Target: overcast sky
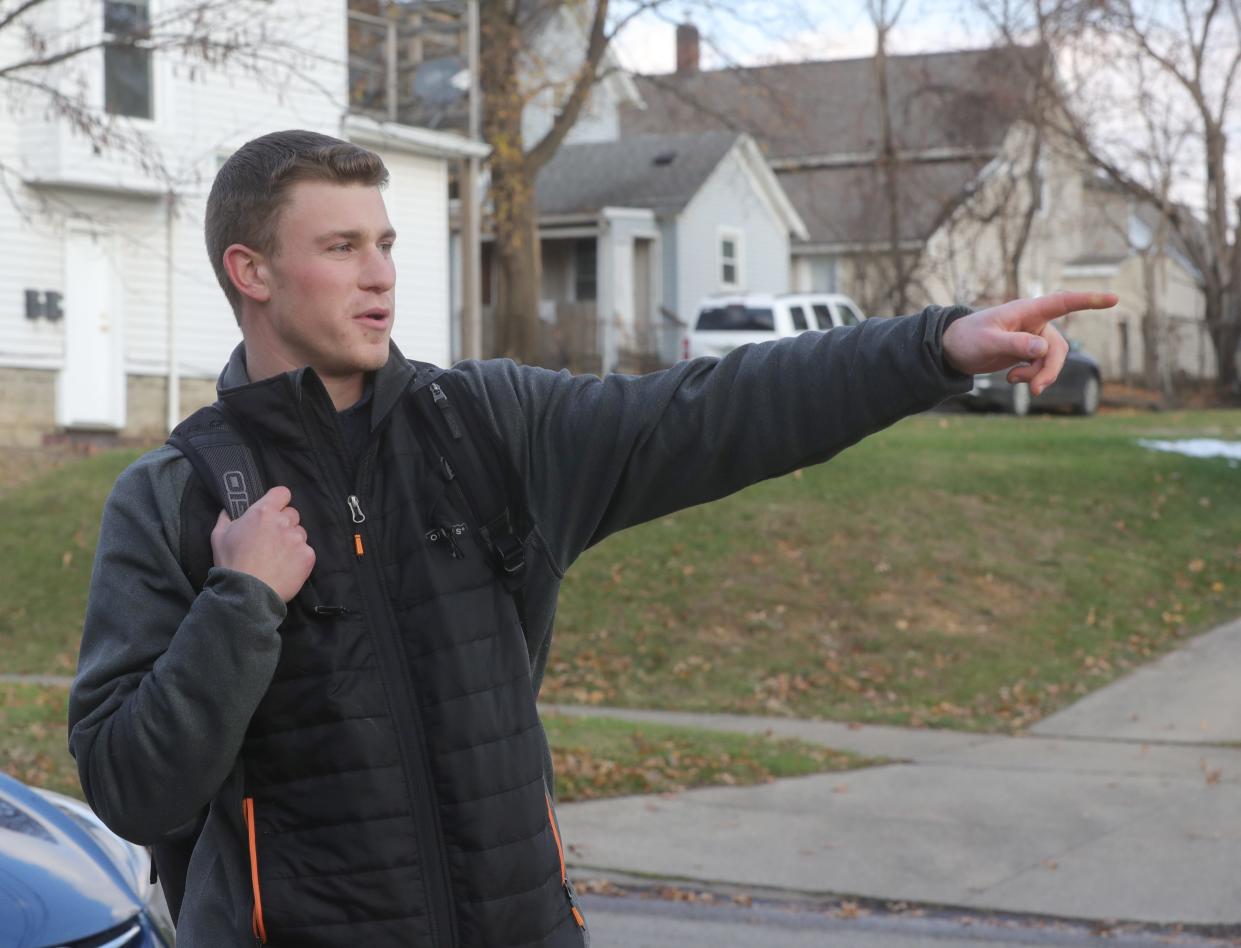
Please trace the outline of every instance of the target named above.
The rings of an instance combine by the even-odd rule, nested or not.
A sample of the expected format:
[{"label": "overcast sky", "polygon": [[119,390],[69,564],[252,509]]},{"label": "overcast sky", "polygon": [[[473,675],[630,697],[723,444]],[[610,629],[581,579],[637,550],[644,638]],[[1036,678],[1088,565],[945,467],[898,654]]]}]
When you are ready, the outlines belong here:
[{"label": "overcast sky", "polygon": [[[626,68],[643,73],[671,72],[675,67],[675,22],[685,18],[692,19],[704,34],[703,68],[729,64],[845,58],[873,55],[875,34],[863,0],[789,0],[783,3],[761,2],[712,3],[708,0],[688,0],[658,16],[651,14],[630,23],[619,39],[617,50]],[[960,13],[962,0],[909,0],[891,40],[891,51],[904,53],[988,46],[986,31]],[[728,7],[733,13],[717,12]]]}]

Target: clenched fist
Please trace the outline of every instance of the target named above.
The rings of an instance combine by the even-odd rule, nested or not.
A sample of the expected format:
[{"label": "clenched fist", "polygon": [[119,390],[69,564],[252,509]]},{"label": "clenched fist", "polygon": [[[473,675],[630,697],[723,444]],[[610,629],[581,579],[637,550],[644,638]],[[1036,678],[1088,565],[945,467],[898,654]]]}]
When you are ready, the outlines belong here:
[{"label": "clenched fist", "polygon": [[215,565],[246,573],[266,583],[286,603],[295,597],[309,576],[315,562],[315,553],[308,544],[306,531],[301,525],[299,512],[290,505],[291,493],[287,487],[278,486],[271,489],[235,522],[222,510],[210,536]]}]

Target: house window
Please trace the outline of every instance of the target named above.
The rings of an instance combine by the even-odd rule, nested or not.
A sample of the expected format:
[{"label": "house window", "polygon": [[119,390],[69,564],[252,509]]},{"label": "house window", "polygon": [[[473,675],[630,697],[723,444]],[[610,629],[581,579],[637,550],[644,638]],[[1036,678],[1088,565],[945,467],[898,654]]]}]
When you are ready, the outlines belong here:
[{"label": "house window", "polygon": [[592,301],[597,299],[597,240],[588,238],[574,241],[574,300],[579,301]]},{"label": "house window", "polygon": [[104,91],[105,109],[109,114],[152,119],[152,85],[151,50],[142,44],[150,36],[150,23],[148,3],[129,0],[104,0]]},{"label": "house window", "polygon": [[719,234],[719,280],[721,289],[736,289],[740,287],[742,266],[742,236],[740,231],[729,229],[720,229]]}]

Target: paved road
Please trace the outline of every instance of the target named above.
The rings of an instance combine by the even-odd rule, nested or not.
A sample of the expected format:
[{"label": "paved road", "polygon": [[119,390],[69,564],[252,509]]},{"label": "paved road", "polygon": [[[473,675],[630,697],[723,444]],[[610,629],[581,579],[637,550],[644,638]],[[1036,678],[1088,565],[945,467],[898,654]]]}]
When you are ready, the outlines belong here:
[{"label": "paved road", "polygon": [[1239,945],[1241,941],[1218,940],[1168,931],[1107,931],[1034,919],[881,914],[846,919],[810,906],[769,903],[744,908],[728,903],[711,905],[629,897],[585,896],[583,900],[592,929],[592,948],[834,948],[1033,948],[1201,948]]}]

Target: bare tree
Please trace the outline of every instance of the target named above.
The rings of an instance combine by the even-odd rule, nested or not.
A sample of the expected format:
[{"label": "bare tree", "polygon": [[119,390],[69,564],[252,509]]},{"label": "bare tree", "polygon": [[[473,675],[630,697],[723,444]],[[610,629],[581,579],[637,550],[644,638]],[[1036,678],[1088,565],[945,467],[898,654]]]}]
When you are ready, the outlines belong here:
[{"label": "bare tree", "polygon": [[589,16],[586,47],[560,111],[541,140],[527,147],[523,137],[522,117],[532,92],[522,78],[522,44],[537,22],[565,4],[551,0],[540,3],[494,0],[481,4],[481,44],[480,83],[485,104],[483,135],[492,148],[490,193],[500,282],[495,310],[502,354],[524,361],[533,361],[538,355],[541,264],[534,182],[540,169],[550,161],[578,119],[594,85],[598,82],[605,53],[618,27],[609,28],[609,1],[597,0]]},{"label": "bare tree", "polygon": [[[671,23],[674,15],[688,15],[692,10],[711,22],[740,24],[773,38],[773,26],[799,23],[801,10],[796,0],[568,0],[490,0],[481,4],[481,48],[480,81],[484,104],[483,137],[492,148],[490,191],[496,254],[500,275],[495,307],[500,352],[526,362],[539,356],[539,308],[541,269],[534,182],[540,170],[551,160],[581,116],[595,86],[612,73],[607,54],[617,36],[636,18],[649,14]],[[528,39],[547,18],[564,10],[579,18],[585,38],[584,49],[558,51],[557,56],[577,63],[567,80],[559,76],[548,78],[530,58]],[[521,117],[528,103],[553,85],[558,106],[553,123],[537,142],[525,142]],[[731,58],[704,36],[704,41],[726,64]]]},{"label": "bare tree", "polygon": [[[1106,176],[1135,200],[1156,208],[1194,268],[1204,297],[1206,326],[1217,358],[1219,388],[1234,393],[1238,385],[1237,347],[1241,337],[1241,241],[1237,230],[1241,198],[1229,178],[1229,126],[1235,121],[1241,60],[1241,2],[1236,0],[976,0],[1004,36],[1036,36],[1056,53],[1059,67],[1054,129],[1058,144]],[[1183,198],[1177,201],[1176,185],[1196,181],[1197,199],[1189,198],[1205,224]],[[1158,336],[1153,325],[1148,330],[1153,342]]]},{"label": "bare tree", "polygon": [[886,294],[892,312],[901,313],[907,310],[911,282],[919,262],[919,255],[907,252],[902,248],[901,231],[901,163],[893,123],[893,114],[889,86],[888,49],[890,36],[905,8],[907,0],[867,0],[867,11],[876,33],[874,64],[877,95],[880,142],[878,161],[882,176],[887,204],[887,227],[888,245],[886,267],[889,282]]}]

